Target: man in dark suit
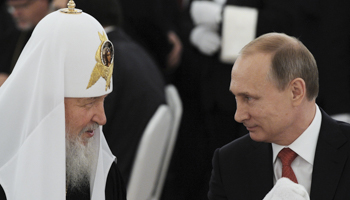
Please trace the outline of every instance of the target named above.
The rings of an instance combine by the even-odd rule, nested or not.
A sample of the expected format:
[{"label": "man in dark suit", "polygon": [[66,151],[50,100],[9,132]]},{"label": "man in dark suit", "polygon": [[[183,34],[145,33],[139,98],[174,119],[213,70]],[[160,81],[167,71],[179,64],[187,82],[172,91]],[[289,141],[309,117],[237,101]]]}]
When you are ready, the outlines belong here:
[{"label": "man in dark suit", "polygon": [[[192,105],[187,107],[195,108],[199,107],[197,112],[193,115],[193,119],[189,121],[187,129],[180,129],[177,146],[181,147],[181,152],[182,156],[178,156],[176,164],[179,165],[177,172],[183,171],[182,176],[175,177],[182,180],[179,185],[185,184],[198,186],[200,181],[204,183],[202,187],[195,191],[208,191],[208,185],[207,183],[210,178],[211,166],[211,159],[216,148],[220,147],[244,135],[247,131],[244,126],[232,120],[234,114],[236,109],[235,99],[228,89],[232,64],[224,63],[220,61],[220,48],[221,40],[217,41],[218,48],[214,48],[216,42],[214,34],[220,39],[222,23],[214,24],[217,26],[212,26],[213,22],[206,24],[197,24],[191,12],[192,20],[192,26],[188,25],[191,29],[188,34],[191,44],[190,48],[185,48],[183,60],[187,65],[179,70],[184,74],[178,80],[187,90],[180,90],[186,95],[185,102]],[[258,36],[272,31],[283,32],[295,36],[294,31],[296,25],[293,13],[295,11],[294,7],[295,2],[287,0],[227,0],[223,7],[230,6],[236,6],[245,9],[246,7],[258,9],[258,15],[255,35]],[[222,1],[217,0],[203,1],[197,1],[193,0],[191,6],[194,3],[203,3],[212,4],[218,6]],[[207,17],[210,13],[207,6],[203,12],[204,18],[214,20],[218,17]],[[212,31],[195,33],[202,26],[205,30],[215,27],[218,29]],[[189,190],[190,198],[204,199],[191,190]],[[206,51],[201,51],[201,46],[210,49]],[[188,84],[189,81],[196,81],[196,84]],[[201,177],[199,178],[191,178],[189,182],[186,177]],[[198,41],[198,45],[194,44],[193,38]],[[217,52],[211,52],[211,48],[217,49]],[[189,102],[187,96],[190,96],[193,100]],[[200,169],[196,164],[202,162]],[[198,160],[198,162],[190,162],[188,161]],[[240,29],[234,32],[238,32],[243,31]],[[195,129],[189,132],[190,128]],[[190,11],[194,11],[193,6]],[[229,21],[234,21],[237,19],[232,19]],[[196,113],[201,116],[195,116]],[[182,124],[187,122],[184,120]],[[176,189],[175,193],[179,193]],[[198,126],[199,123],[199,128],[193,126]],[[221,16],[221,10],[219,16]]]},{"label": "man in dark suit", "polygon": [[315,102],[318,92],[318,72],[316,62],[312,55],[302,43],[295,38],[280,33],[270,33],[261,36],[248,44],[242,50],[232,69],[230,89],[236,98],[237,108],[235,115],[235,120],[245,125],[250,134],[234,141],[215,151],[213,159],[213,168],[208,196],[210,200],[251,199],[262,199],[273,187],[277,180],[285,176],[281,161],[279,152],[285,149],[289,149],[296,153],[296,157],[290,166],[296,178],[295,182],[305,187],[311,199],[350,199],[350,173],[346,166],[350,164],[348,157],[350,150],[350,144],[347,142],[350,136],[350,125],[342,122],[335,121],[317,106]]}]

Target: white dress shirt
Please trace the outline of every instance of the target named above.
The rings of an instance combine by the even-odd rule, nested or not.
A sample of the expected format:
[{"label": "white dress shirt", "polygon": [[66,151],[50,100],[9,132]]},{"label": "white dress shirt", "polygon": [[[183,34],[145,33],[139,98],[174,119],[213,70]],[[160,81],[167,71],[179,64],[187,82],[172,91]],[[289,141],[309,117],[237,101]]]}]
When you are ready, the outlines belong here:
[{"label": "white dress shirt", "polygon": [[276,183],[278,179],[280,179],[282,175],[282,165],[281,161],[277,157],[278,153],[285,147],[288,147],[298,154],[298,155],[292,163],[291,166],[295,174],[299,184],[303,185],[306,189],[310,195],[312,173],[316,147],[320,129],[321,123],[321,113],[318,106],[316,104],[316,113],[314,119],[310,125],[293,143],[288,146],[283,146],[272,143],[273,155],[274,177],[274,183]]}]

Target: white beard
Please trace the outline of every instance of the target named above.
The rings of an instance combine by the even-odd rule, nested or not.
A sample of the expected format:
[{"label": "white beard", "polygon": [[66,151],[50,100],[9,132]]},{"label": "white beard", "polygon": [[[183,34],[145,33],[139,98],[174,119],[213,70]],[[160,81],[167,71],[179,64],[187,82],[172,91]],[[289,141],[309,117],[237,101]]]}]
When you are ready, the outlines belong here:
[{"label": "white beard", "polygon": [[90,138],[85,144],[81,138],[81,133],[78,136],[71,138],[69,132],[66,135],[66,186],[71,190],[81,190],[84,188],[89,187],[90,183],[90,178],[94,167],[95,167],[97,160],[97,151],[92,144],[93,142],[93,138]]}]

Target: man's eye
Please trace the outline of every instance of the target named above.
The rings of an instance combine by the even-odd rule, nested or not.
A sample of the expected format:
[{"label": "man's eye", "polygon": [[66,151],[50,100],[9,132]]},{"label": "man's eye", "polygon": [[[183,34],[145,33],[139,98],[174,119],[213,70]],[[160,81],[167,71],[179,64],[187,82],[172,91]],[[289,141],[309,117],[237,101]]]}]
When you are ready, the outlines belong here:
[{"label": "man's eye", "polygon": [[94,103],[95,102],[88,102],[84,104],[84,107],[92,107]]},{"label": "man's eye", "polygon": [[245,96],[245,100],[247,101],[251,101],[253,98],[249,96]]}]

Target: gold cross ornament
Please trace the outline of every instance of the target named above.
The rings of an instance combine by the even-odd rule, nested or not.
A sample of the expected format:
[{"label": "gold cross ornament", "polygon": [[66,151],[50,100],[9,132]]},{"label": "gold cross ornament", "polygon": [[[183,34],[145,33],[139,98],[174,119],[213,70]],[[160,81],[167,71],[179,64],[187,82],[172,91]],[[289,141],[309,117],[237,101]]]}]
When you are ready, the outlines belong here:
[{"label": "gold cross ornament", "polygon": [[97,62],[92,72],[87,88],[88,89],[98,81],[100,77],[104,78],[106,81],[106,85],[105,89],[107,92],[107,88],[110,88],[111,76],[112,78],[114,63],[114,50],[113,45],[107,38],[106,34],[104,33],[102,34],[98,33],[99,37],[100,37],[101,43],[96,53],[95,58]]}]

